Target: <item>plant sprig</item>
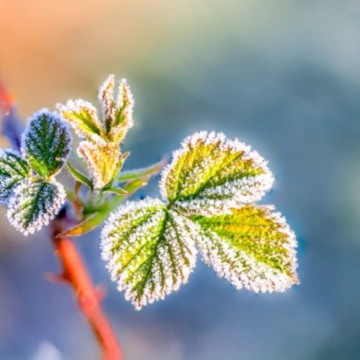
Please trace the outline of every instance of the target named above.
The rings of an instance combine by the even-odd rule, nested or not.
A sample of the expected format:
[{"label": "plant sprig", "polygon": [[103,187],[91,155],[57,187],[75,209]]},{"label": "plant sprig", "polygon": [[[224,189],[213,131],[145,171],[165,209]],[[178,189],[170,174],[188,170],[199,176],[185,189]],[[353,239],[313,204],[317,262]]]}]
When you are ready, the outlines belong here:
[{"label": "plant sprig", "polygon": [[[43,108],[30,118],[21,140],[21,154],[11,150],[0,151],[0,203],[8,207],[7,215],[11,224],[25,235],[38,231],[55,218],[68,199],[73,206],[77,223],[71,228],[63,231],[56,236],[80,236],[93,230],[106,221],[101,237],[102,256],[113,279],[138,309],[147,304],[163,298],[187,282],[196,264],[197,254],[222,277],[226,278],[238,289],[244,288],[257,292],[283,291],[298,283],[295,235],[283,217],[270,206],[256,204],[272,187],[274,179],[265,160],[248,146],[236,140],[230,140],[223,133],[200,132],[186,138],[180,149],[174,152],[172,162],[163,170],[160,182],[161,200],[148,198],[135,202],[120,203],[137,190],[146,185],[151,176],[158,173],[164,165],[164,160],[144,169],[121,171],[128,154],[121,151],[121,145],[133,123],[134,100],[129,87],[124,79],[119,83],[116,96],[114,96],[115,82],[114,76],[110,76],[98,91],[102,114],[89,102],[82,100],[69,100],[66,105],[57,104],[57,113]],[[77,152],[87,166],[87,173],[77,170],[70,159],[72,139],[69,123],[81,140]],[[67,191],[55,178],[65,166],[75,182],[75,192]]]}]

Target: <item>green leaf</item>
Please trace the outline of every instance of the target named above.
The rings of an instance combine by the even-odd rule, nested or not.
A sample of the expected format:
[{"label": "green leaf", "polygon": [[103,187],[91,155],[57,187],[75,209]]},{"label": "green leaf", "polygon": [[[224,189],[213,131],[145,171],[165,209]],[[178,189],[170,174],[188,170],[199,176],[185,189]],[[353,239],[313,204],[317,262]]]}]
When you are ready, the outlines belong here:
[{"label": "green leaf", "polygon": [[136,203],[130,202],[111,215],[102,233],[102,258],[107,261],[107,267],[111,274],[112,280],[117,281],[119,290],[126,290],[126,299],[131,299],[136,308],[139,309],[146,304],[163,298],[168,294],[179,289],[180,285],[186,282],[195,265],[196,259],[196,251],[193,240],[195,236],[193,223],[177,213],[167,210],[166,206],[159,200],[146,199]]},{"label": "green leaf", "polygon": [[71,175],[77,180],[90,188],[92,188],[92,183],[90,179],[89,179],[83,174],[72,166],[70,162],[66,162],[67,167]]},{"label": "green leaf", "polygon": [[101,105],[102,113],[102,119],[105,126],[106,133],[110,132],[113,121],[114,113],[114,109],[115,105],[113,96],[115,79],[114,75],[110,75],[105,81],[99,90],[98,99]]},{"label": "green leaf", "polygon": [[39,230],[53,220],[65,202],[66,194],[65,190],[62,185],[54,181],[44,181],[39,179],[35,180],[31,179],[25,179],[14,189],[14,196],[9,200],[7,216],[11,224],[19,231],[26,235],[31,234]]},{"label": "green leaf", "polygon": [[19,154],[11,150],[0,150],[0,205],[6,204],[13,193],[14,188],[18,185],[20,181],[29,176],[30,176],[30,169],[26,162],[21,158]]},{"label": "green leaf", "polygon": [[295,249],[297,245],[295,235],[290,229],[284,218],[278,213],[272,212],[273,206],[256,206],[250,205],[237,209],[233,209],[231,213],[209,217],[199,216],[192,216],[193,221],[201,227],[201,235],[196,239],[203,259],[208,265],[212,266],[220,277],[224,277],[239,289],[244,288],[258,292],[284,291],[298,282],[296,271],[297,265]]},{"label": "green leaf", "polygon": [[150,176],[159,173],[166,163],[166,158],[163,158],[162,160],[148,167],[144,168],[126,171],[122,171],[119,176],[118,178],[118,182],[123,182],[137,179]]},{"label": "green leaf", "polygon": [[94,213],[87,218],[79,224],[57,235],[56,238],[59,238],[69,236],[74,236],[74,237],[83,235],[91,231],[97,227],[103,220],[100,215],[99,213]]},{"label": "green leaf", "polygon": [[106,192],[115,193],[113,194],[120,195],[129,195],[129,193],[125,190],[121,188],[106,188],[102,191]]},{"label": "green leaf", "polygon": [[113,141],[121,142],[130,128],[133,126],[133,118],[132,118],[134,103],[133,96],[129,87],[125,79],[122,79],[119,84],[118,95],[115,107],[113,123],[109,134]]},{"label": "green leaf", "polygon": [[64,120],[70,123],[79,137],[83,139],[91,140],[98,143],[104,143],[104,131],[102,125],[99,120],[97,115],[97,111],[95,107],[90,103],[82,100],[69,100],[66,105],[57,104],[57,109],[60,113]]},{"label": "green leaf", "polygon": [[116,179],[117,176],[123,166],[124,163],[127,158],[130,154],[131,153],[127,152],[123,154],[120,154],[117,164],[113,173],[113,175],[108,184],[107,187],[111,187]]},{"label": "green leaf", "polygon": [[133,126],[133,120],[132,116],[134,104],[133,96],[125,79],[120,80],[116,102],[114,99],[114,93],[115,79],[114,75],[110,75],[108,78],[100,88],[98,98],[101,104],[102,110],[102,121],[106,130],[106,136],[108,141],[113,142],[120,143],[124,138],[129,129]]},{"label": "green leaf", "polygon": [[70,153],[72,140],[70,130],[67,124],[63,122],[58,114],[45,109],[36,112],[29,120],[27,128],[23,134],[22,139],[21,150],[23,158],[26,159],[32,169],[42,178],[47,179],[60,171],[64,162],[68,157]]},{"label": "green leaf", "polygon": [[239,207],[259,200],[272,186],[273,178],[263,158],[247,146],[236,139],[232,140],[227,139],[224,134],[201,132],[185,139],[182,149],[175,152],[172,163],[164,169],[160,186],[163,198],[190,214],[197,213],[201,210],[204,214],[215,213],[220,213],[232,207]]}]

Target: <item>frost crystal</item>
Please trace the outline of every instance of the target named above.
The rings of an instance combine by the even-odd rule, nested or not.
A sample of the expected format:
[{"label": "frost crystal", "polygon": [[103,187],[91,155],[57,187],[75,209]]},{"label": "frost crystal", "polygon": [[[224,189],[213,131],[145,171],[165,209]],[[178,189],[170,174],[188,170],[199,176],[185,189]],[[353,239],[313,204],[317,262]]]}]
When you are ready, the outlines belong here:
[{"label": "frost crystal", "polygon": [[17,152],[10,150],[0,150],[0,205],[6,205],[9,199],[12,195],[14,190],[21,180],[30,175],[30,168]]},{"label": "frost crystal", "polygon": [[15,188],[13,197],[9,200],[7,216],[9,221],[15,228],[26,236],[40,230],[44,225],[48,225],[51,220],[53,220],[65,202],[66,194],[64,187],[55,181],[43,181],[39,179],[25,179]]},{"label": "frost crystal", "polygon": [[160,187],[163,198],[168,200],[178,208],[189,214],[218,214],[229,211],[229,209],[238,207],[255,202],[261,199],[265,193],[271,189],[273,182],[273,177],[264,159],[255,151],[250,151],[250,147],[236,140],[228,140],[223,133],[215,133],[199,132],[185,139],[180,150],[174,152],[172,163],[165,168],[163,172]]},{"label": "frost crystal", "polygon": [[125,290],[125,299],[131,299],[137,310],[147,304],[163,298],[168,294],[179,289],[180,285],[186,282],[195,265],[196,259],[196,252],[194,241],[196,234],[196,225],[186,218],[173,211],[168,211],[165,205],[160,200],[146,199],[137,203],[129,202],[110,216],[105,227],[102,232],[102,258],[107,261],[107,267],[111,275],[112,280],[117,281],[119,291]]},{"label": "frost crystal", "polygon": [[61,120],[58,114],[47,109],[42,109],[29,118],[27,128],[22,135],[21,148],[22,156],[28,163],[33,170],[42,177],[46,179],[58,173],[61,169],[65,160],[70,154],[72,138],[68,124]]},{"label": "frost crystal", "polygon": [[101,189],[110,183],[114,178],[122,160],[122,156],[120,150],[120,145],[127,132],[133,125],[132,115],[134,103],[130,89],[123,79],[119,85],[117,100],[114,99],[114,84],[115,80],[112,74],[100,88],[98,98],[101,104],[102,114],[101,120],[99,120],[96,108],[88,102],[81,100],[74,101],[70,100],[66,105],[57,104],[57,108],[60,112],[63,118],[71,124],[79,137],[85,140],[80,143],[78,151],[80,155],[86,162],[93,178],[94,188]]}]

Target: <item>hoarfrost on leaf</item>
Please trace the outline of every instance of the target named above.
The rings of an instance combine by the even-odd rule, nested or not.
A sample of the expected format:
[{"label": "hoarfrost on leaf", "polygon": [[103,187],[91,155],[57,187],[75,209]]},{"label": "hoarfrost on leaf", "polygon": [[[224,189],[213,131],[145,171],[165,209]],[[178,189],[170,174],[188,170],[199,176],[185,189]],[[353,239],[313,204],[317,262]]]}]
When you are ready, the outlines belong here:
[{"label": "hoarfrost on leaf", "polygon": [[197,239],[197,243],[204,261],[213,268],[220,277],[224,277],[239,289],[244,288],[257,292],[283,291],[298,283],[296,271],[297,266],[296,251],[297,244],[295,235],[281,215],[273,212],[273,206],[257,206],[250,205],[237,209],[232,209],[231,214],[219,215],[210,217],[198,216],[193,216],[192,220],[201,226],[201,235]]},{"label": "hoarfrost on leaf", "polygon": [[96,189],[100,189],[105,187],[111,180],[114,176],[114,172],[116,171],[119,161],[121,161],[121,153],[118,144],[108,143],[104,145],[100,144],[96,144],[92,142],[88,141],[82,141],[79,146],[78,153],[85,161],[89,170],[92,175],[93,179],[93,185]]},{"label": "hoarfrost on leaf", "polygon": [[58,104],[57,109],[65,120],[70,123],[73,128],[78,136],[82,139],[86,139],[102,143],[104,142],[103,138],[104,132],[101,124],[98,118],[96,108],[89,102],[82,100],[69,100],[66,105]]},{"label": "hoarfrost on leaf", "polygon": [[25,179],[14,189],[14,195],[9,199],[7,215],[9,222],[19,231],[26,235],[31,234],[39,230],[44,226],[49,224],[50,221],[54,219],[65,202],[66,194],[64,187],[56,181],[44,181],[40,179]]},{"label": "hoarfrost on leaf", "polygon": [[57,174],[64,165],[64,161],[68,158],[70,154],[72,138],[68,124],[61,120],[58,114],[47,109],[42,109],[29,118],[27,128],[22,135],[21,148],[22,156],[36,173],[45,179]]},{"label": "hoarfrost on leaf", "polygon": [[0,150],[0,205],[6,205],[13,192],[14,188],[19,184],[19,182],[30,175],[30,168],[17,152],[10,150]]},{"label": "hoarfrost on leaf", "polygon": [[129,202],[120,208],[110,216],[105,227],[102,232],[102,258],[107,261],[107,267],[111,275],[112,280],[117,281],[119,291],[125,290],[126,299],[131,299],[137,310],[149,303],[163,298],[168,294],[179,289],[180,285],[187,282],[189,276],[195,266],[196,256],[195,240],[197,229],[193,222],[173,211],[168,211],[165,205],[160,200],[146,199],[139,202]]},{"label": "hoarfrost on leaf", "polygon": [[204,214],[216,214],[227,212],[231,209],[255,202],[261,199],[265,193],[271,189],[273,182],[273,176],[267,166],[267,162],[255,151],[251,151],[250,147],[236,140],[228,140],[223,133],[210,132],[199,132],[185,139],[180,150],[174,152],[172,162],[163,172],[160,187],[164,199],[168,199],[171,204],[189,214],[196,214],[200,212]]}]

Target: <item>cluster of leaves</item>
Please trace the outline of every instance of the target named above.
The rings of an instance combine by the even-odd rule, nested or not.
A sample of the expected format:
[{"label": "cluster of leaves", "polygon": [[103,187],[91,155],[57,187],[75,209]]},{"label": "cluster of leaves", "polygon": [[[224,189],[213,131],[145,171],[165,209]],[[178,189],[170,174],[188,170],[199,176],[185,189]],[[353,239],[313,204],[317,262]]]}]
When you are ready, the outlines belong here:
[{"label": "cluster of leaves", "polygon": [[[126,202],[110,215],[102,232],[101,249],[112,279],[138,309],[180,288],[181,284],[186,283],[195,266],[198,251],[206,263],[214,268],[218,275],[227,279],[238,289],[244,288],[257,292],[283,291],[297,283],[296,237],[283,217],[271,206],[255,205],[273,185],[273,178],[265,160],[248,146],[236,140],[228,140],[223,133],[199,132],[185,139],[180,150],[174,152],[172,162],[162,172],[160,187],[163,200],[147,198],[137,202]],[[65,189],[53,179],[69,157],[71,138],[66,122],[70,123],[81,140],[77,153],[87,164],[90,177],[78,171],[67,161],[68,169],[78,184],[85,184],[93,197],[107,195],[101,206],[86,216],[87,204],[81,204],[82,222],[64,234],[76,237],[98,226],[124,197],[144,184],[149,176],[159,170],[160,164],[144,169],[122,172],[121,168],[128,153],[122,154],[120,146],[128,130],[133,124],[132,114],[134,102],[129,88],[124,80],[120,82],[116,101],[114,97],[114,77],[110,75],[98,92],[103,113],[100,120],[94,105],[82,100],[70,101],[65,105],[57,105],[59,114],[44,110],[37,113],[30,119],[22,138],[21,156],[13,151],[3,151],[0,156],[0,201],[8,206],[8,218],[15,227],[26,235],[39,229],[53,219],[65,201]],[[75,186],[75,194],[68,193],[73,204],[78,204],[77,192],[80,186]],[[125,183],[123,190],[119,185]]]},{"label": "cluster of leaves", "polygon": [[34,114],[28,121],[27,127],[21,138],[21,154],[11,150],[1,150],[0,155],[0,203],[8,207],[7,216],[10,222],[14,227],[25,235],[40,230],[43,225],[47,225],[56,215],[65,202],[66,194],[64,187],[54,179],[63,166],[64,160],[68,158],[71,150],[71,135],[68,125],[60,119],[59,114],[43,109]]},{"label": "cluster of leaves", "polygon": [[111,215],[102,233],[102,257],[106,260],[112,279],[117,281],[119,290],[126,290],[126,299],[131,299],[137,309],[147,304],[159,299],[179,288],[182,283],[186,283],[195,266],[197,251],[201,253],[203,260],[215,270],[219,276],[227,279],[239,289],[244,288],[258,292],[283,291],[297,283],[296,240],[285,219],[270,206],[261,206],[253,205],[272,187],[273,177],[262,157],[238,140],[229,140],[222,134],[200,132],[184,140],[182,148],[174,153],[172,163],[163,170],[160,186],[164,202],[156,199],[147,199],[137,202],[129,202]]},{"label": "cluster of leaves", "polygon": [[105,82],[100,89],[98,97],[102,108],[102,116],[100,121],[95,107],[90,103],[82,100],[70,101],[65,105],[59,104],[57,107],[63,118],[71,124],[77,134],[82,140],[78,149],[78,153],[85,161],[92,176],[94,189],[99,189],[110,188],[122,166],[124,161],[128,154],[122,154],[120,148],[120,144],[123,140],[127,132],[133,125],[132,115],[134,103],[132,95],[124,79],[120,82],[116,101],[113,96],[115,79],[112,74]]}]

